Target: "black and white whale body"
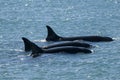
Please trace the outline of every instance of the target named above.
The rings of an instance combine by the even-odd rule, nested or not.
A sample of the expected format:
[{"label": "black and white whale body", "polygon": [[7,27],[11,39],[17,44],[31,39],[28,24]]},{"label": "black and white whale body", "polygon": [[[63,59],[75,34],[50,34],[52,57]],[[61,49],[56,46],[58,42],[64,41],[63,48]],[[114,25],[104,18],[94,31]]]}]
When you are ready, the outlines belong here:
[{"label": "black and white whale body", "polygon": [[[46,54],[51,54],[60,52],[64,52],[68,53],[73,54],[80,52],[85,53],[92,53],[92,51],[88,49],[84,48],[77,47],[73,46],[69,46],[57,47],[52,48],[48,49],[44,49],[40,47],[39,47],[34,43],[29,40],[30,41],[26,44],[29,44],[32,51],[32,52],[31,56],[34,57],[41,56],[39,55]],[[25,39],[23,38],[22,38],[23,40]]]},{"label": "black and white whale body", "polygon": [[[69,46],[81,47],[86,48],[92,48],[93,46],[87,43],[82,43],[79,41],[66,41],[64,42],[56,43],[46,46],[40,48],[45,49],[47,49],[56,47]],[[24,37],[22,37],[23,42],[24,42],[25,49],[26,53],[27,51],[31,51],[31,47],[30,43],[33,43],[31,41]]]},{"label": "black and white whale body", "polygon": [[48,33],[47,36],[46,40],[49,41],[67,41],[80,40],[94,42],[106,42],[113,41],[113,39],[109,37],[97,36],[85,36],[71,37],[62,37],[57,35],[50,26],[46,26],[47,28]]}]

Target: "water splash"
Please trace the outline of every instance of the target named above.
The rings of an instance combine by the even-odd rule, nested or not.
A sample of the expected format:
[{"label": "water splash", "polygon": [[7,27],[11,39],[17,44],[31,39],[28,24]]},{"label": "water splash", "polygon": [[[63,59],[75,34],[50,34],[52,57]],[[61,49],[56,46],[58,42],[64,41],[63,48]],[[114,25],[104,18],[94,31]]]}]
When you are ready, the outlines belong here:
[{"label": "water splash", "polygon": [[26,7],[30,4],[25,4],[25,8]]},{"label": "water splash", "polygon": [[34,42],[46,42],[46,40],[44,39],[42,40],[34,40]]},{"label": "water splash", "polygon": [[113,40],[116,40],[120,41],[120,37],[115,37],[117,38],[113,38]]}]

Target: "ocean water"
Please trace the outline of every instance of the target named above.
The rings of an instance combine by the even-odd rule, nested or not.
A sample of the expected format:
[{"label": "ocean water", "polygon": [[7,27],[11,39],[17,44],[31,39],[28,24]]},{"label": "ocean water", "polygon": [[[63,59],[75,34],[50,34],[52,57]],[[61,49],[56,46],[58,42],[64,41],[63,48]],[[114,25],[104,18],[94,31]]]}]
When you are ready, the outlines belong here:
[{"label": "ocean water", "polygon": [[[0,80],[120,80],[120,0],[0,0]],[[97,47],[92,49],[93,50],[93,54],[81,54],[79,53],[74,55],[62,53],[58,54],[45,54],[37,58],[33,58],[29,56],[30,52],[28,53],[24,52],[24,46],[21,37],[25,37],[36,43],[36,44],[40,46],[44,46],[55,42],[46,42],[43,40],[47,37],[47,32],[46,25],[50,26],[54,29],[56,33],[62,36],[84,36],[93,35],[108,36],[114,38],[114,42],[111,42],[89,43]]]}]

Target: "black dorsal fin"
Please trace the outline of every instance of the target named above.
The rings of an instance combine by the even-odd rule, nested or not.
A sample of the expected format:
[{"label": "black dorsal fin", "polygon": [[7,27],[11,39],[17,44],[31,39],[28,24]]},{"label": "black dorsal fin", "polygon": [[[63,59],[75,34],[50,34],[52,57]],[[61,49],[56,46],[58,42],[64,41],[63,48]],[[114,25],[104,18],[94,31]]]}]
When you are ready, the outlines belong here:
[{"label": "black dorsal fin", "polygon": [[32,57],[36,57],[42,54],[39,53],[43,53],[43,52],[42,48],[38,47],[37,45],[26,38],[24,37],[22,37],[22,39],[24,42],[25,47],[25,51],[32,51],[31,57],[32,55]]},{"label": "black dorsal fin", "polygon": [[34,58],[41,55],[42,52],[43,54],[43,52],[42,48],[38,47],[35,43],[31,43],[31,49],[32,51],[31,56]]},{"label": "black dorsal fin", "polygon": [[31,44],[30,46],[31,43],[32,42],[27,39],[28,38],[22,37],[22,39],[24,43],[24,47],[26,52],[29,51],[31,51]]},{"label": "black dorsal fin", "polygon": [[46,28],[47,26],[47,30],[48,32],[46,40],[49,41],[58,41],[61,37],[56,34],[51,27],[47,25]]}]

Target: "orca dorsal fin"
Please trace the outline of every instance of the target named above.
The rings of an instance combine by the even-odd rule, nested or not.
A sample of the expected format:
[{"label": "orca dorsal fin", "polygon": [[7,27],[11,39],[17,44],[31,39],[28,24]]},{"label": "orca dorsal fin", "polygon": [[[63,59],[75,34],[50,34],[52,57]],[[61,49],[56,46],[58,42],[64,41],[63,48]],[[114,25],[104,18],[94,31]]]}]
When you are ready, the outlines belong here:
[{"label": "orca dorsal fin", "polygon": [[32,51],[31,57],[32,55],[32,57],[36,57],[42,54],[39,53],[43,53],[43,52],[42,48],[38,47],[37,45],[26,38],[24,37],[22,37],[22,39],[24,42],[25,47],[25,51]]},{"label": "orca dorsal fin", "polygon": [[27,38],[23,37],[22,38],[22,39],[24,43],[25,51],[28,52],[26,51],[31,51],[31,40],[30,42]]},{"label": "orca dorsal fin", "polygon": [[41,55],[42,52],[43,54],[43,52],[42,48],[38,47],[35,43],[31,43],[31,48],[32,52],[30,56],[32,56],[34,58]]},{"label": "orca dorsal fin", "polygon": [[48,32],[46,40],[49,41],[58,41],[61,37],[56,34],[51,27],[47,25],[46,27]]}]

